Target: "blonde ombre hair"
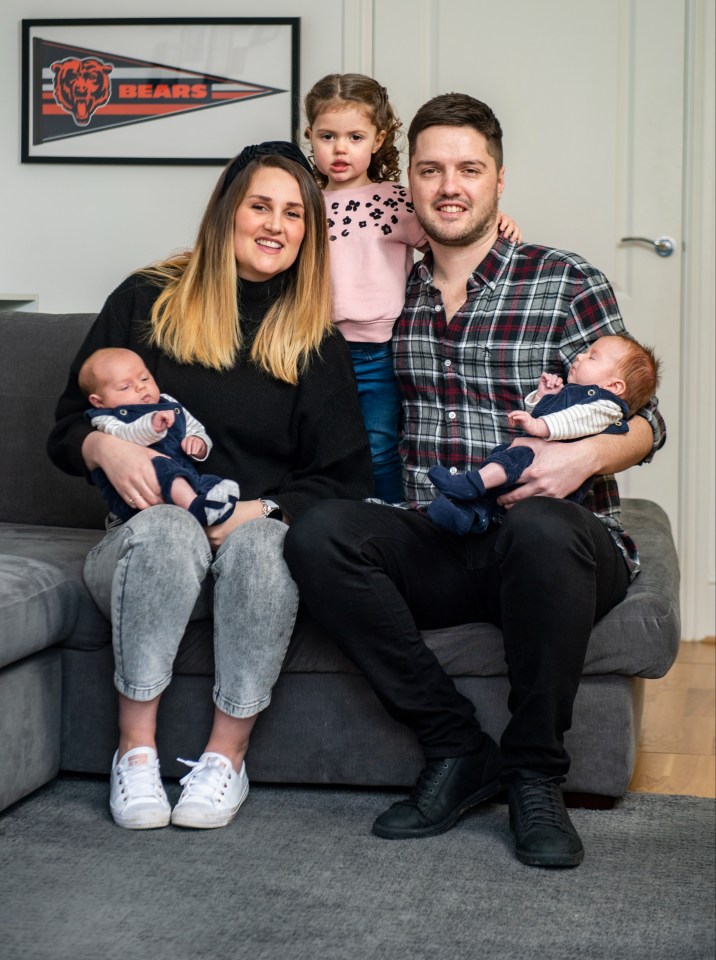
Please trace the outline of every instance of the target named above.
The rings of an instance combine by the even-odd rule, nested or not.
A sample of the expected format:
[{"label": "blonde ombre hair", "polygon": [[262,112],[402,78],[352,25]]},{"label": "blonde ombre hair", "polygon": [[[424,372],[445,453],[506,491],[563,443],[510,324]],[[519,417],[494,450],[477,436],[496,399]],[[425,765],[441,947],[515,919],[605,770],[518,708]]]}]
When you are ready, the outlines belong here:
[{"label": "blonde ombre hair", "polygon": [[193,251],[155,264],[143,271],[149,277],[159,279],[164,286],[152,308],[150,342],[181,364],[197,363],[220,371],[231,368],[242,345],[240,285],[234,251],[234,222],[236,210],[248,192],[254,174],[259,167],[277,168],[290,174],[299,184],[305,215],[305,235],[283,291],[264,317],[251,349],[251,359],[276,379],[294,384],[331,326],[331,290],[325,209],[320,191],[310,174],[293,161],[274,154],[255,157],[228,182],[232,164],[223,171],[206,208]]}]

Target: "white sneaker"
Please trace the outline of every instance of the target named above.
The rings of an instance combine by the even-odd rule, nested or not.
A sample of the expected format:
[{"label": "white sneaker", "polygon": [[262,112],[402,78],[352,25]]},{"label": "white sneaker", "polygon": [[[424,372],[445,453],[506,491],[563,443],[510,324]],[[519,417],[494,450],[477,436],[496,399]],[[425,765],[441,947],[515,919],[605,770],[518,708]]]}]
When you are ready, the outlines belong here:
[{"label": "white sneaker", "polygon": [[139,747],[129,750],[118,763],[116,751],[113,759],[110,786],[110,811],[116,824],[126,829],[148,829],[164,827],[170,823],[171,808],[161,780],[159,764],[156,751],[149,747]]},{"label": "white sneaker", "polygon": [[237,774],[228,758],[215,752],[202,754],[198,762],[177,759],[193,769],[180,780],[183,790],[171,816],[171,823],[176,826],[198,828],[213,828],[226,826],[236,815],[249,792],[249,783],[244,763]]}]

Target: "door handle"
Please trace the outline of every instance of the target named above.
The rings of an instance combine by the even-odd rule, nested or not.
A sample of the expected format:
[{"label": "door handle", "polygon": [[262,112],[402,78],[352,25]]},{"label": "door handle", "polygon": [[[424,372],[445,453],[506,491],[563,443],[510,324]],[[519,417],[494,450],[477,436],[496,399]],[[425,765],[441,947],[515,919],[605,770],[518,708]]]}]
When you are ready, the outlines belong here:
[{"label": "door handle", "polygon": [[654,240],[644,237],[622,237],[620,243],[641,242],[649,244],[654,247],[655,252],[660,256],[667,257],[673,254],[675,247],[674,241],[669,236],[663,236]]}]

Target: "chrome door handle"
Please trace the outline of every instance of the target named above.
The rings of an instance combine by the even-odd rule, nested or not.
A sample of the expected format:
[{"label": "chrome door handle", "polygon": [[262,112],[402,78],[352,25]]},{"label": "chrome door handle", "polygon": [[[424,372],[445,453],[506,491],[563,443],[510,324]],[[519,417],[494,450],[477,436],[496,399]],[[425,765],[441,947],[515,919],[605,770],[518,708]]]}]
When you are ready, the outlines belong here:
[{"label": "chrome door handle", "polygon": [[659,256],[666,257],[673,255],[675,247],[674,241],[669,236],[663,236],[653,240],[643,237],[627,237],[621,238],[621,243],[636,242],[642,242],[652,245]]}]

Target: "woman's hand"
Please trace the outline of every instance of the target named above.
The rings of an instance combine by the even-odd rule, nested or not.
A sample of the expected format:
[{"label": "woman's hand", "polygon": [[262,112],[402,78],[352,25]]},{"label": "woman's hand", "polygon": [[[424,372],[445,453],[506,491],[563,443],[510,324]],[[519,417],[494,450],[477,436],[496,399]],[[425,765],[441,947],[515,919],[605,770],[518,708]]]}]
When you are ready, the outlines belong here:
[{"label": "woman's hand", "polygon": [[131,508],[140,510],[163,502],[155,470],[152,461],[158,454],[155,450],[97,431],[87,436],[82,447],[82,454],[88,469],[101,468],[107,476],[113,487]]},{"label": "woman's hand", "polygon": [[214,552],[219,548],[231,532],[239,526],[251,520],[263,517],[263,504],[258,500],[242,501],[236,503],[234,511],[227,521],[205,528],[207,537]]}]

